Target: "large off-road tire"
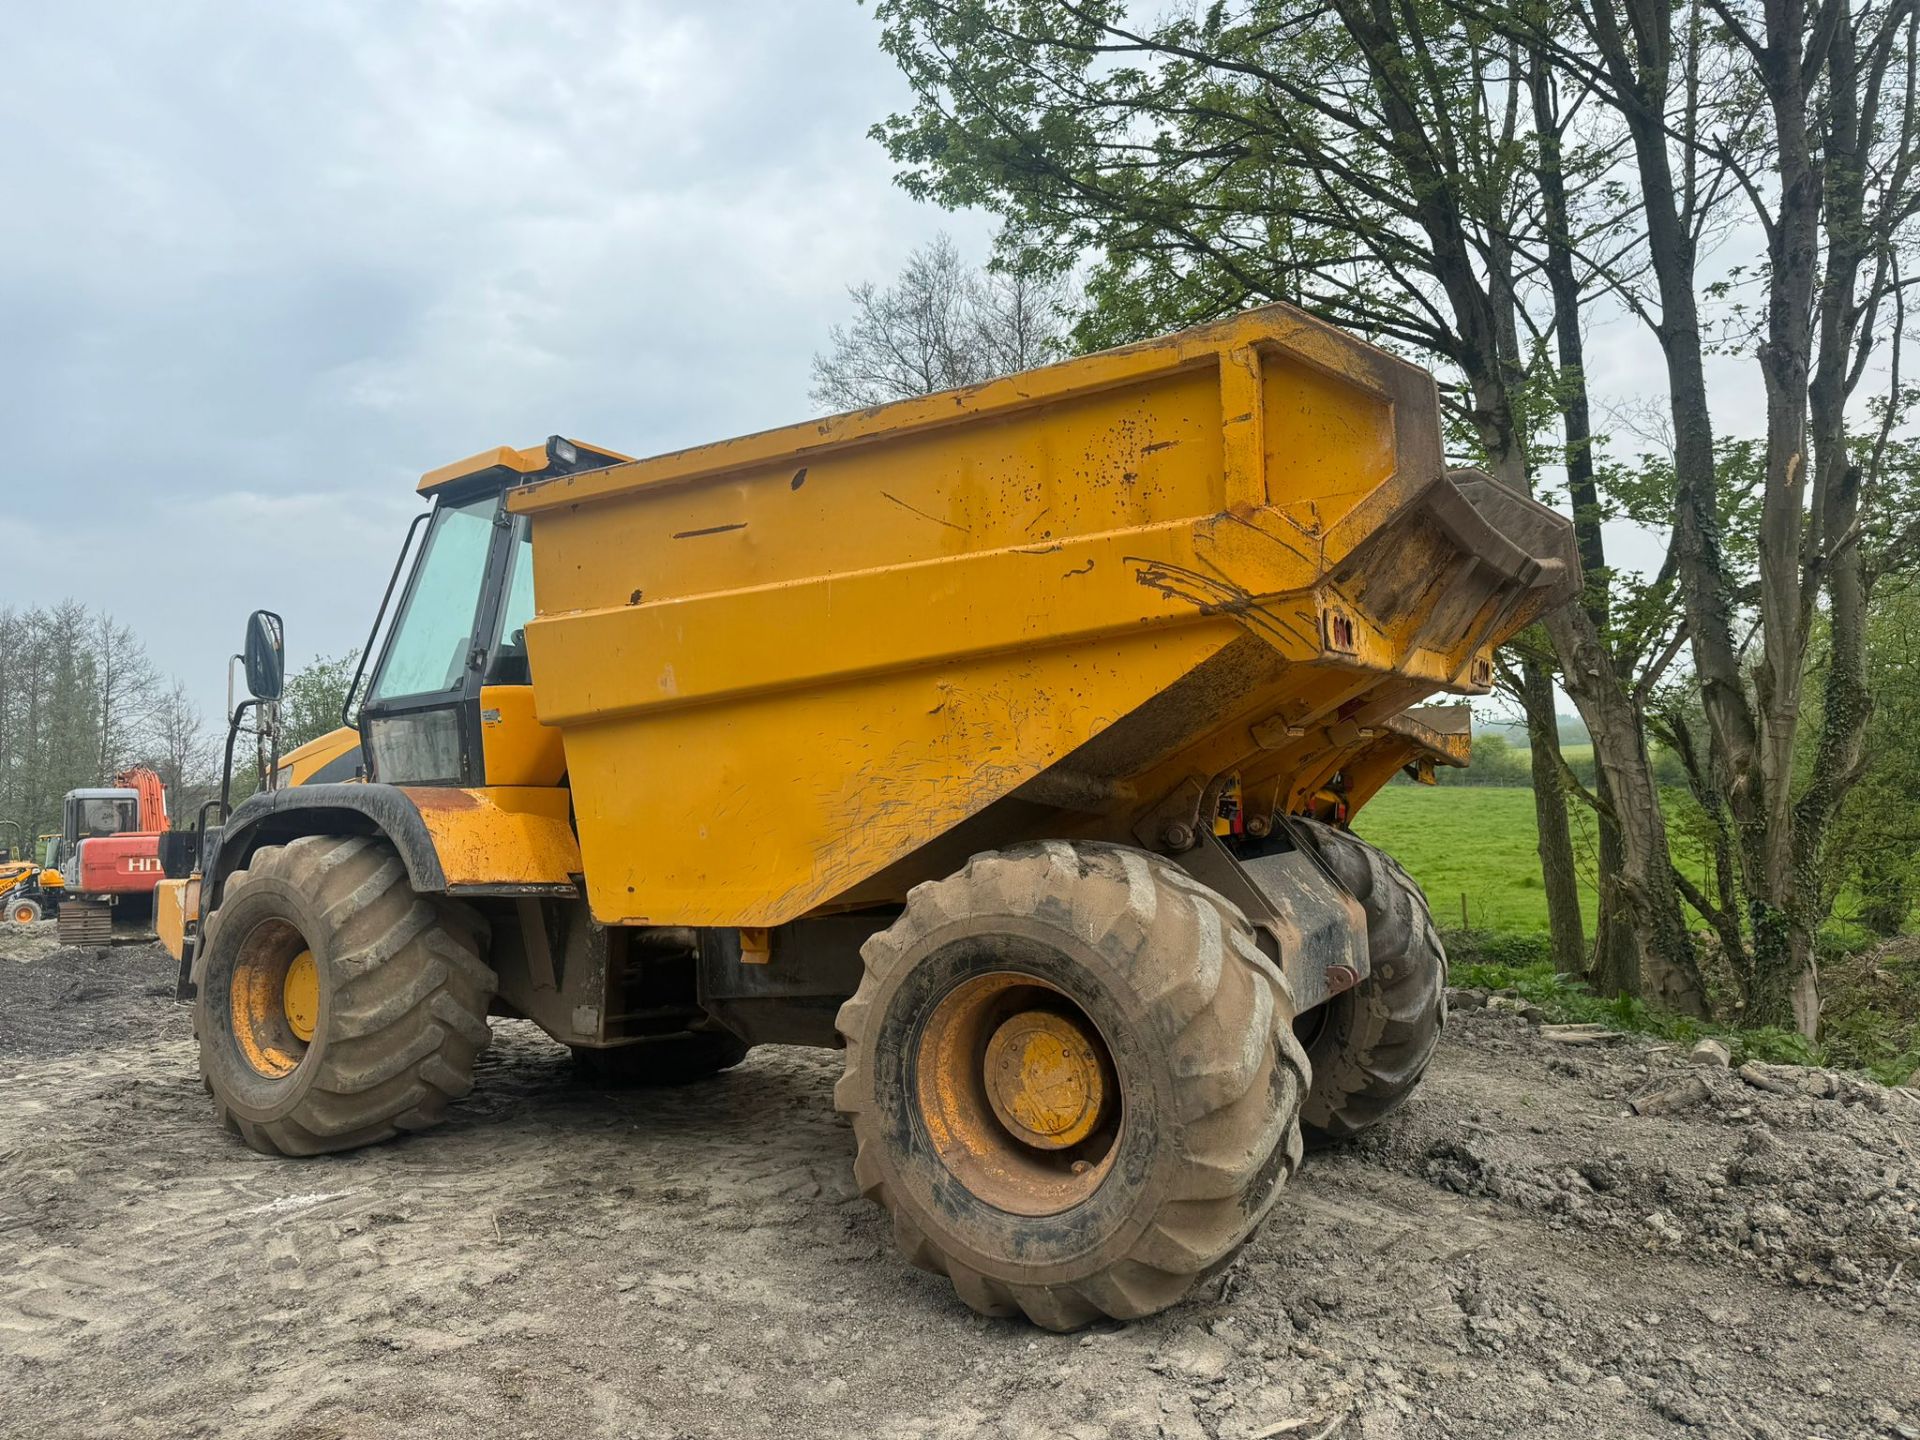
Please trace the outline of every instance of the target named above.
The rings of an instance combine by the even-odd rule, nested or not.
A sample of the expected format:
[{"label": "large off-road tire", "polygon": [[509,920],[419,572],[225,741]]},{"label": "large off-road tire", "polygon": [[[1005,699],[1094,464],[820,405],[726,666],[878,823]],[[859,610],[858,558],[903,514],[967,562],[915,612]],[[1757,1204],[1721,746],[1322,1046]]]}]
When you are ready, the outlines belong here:
[{"label": "large off-road tire", "polygon": [[602,1088],[632,1088],[688,1084],[707,1078],[739,1064],[748,1055],[748,1044],[725,1030],[701,1030],[656,1037],[609,1049],[575,1047],[572,1054],[583,1078],[590,1084]]},{"label": "large off-road tire", "polygon": [[1422,890],[1389,855],[1344,830],[1310,820],[1295,820],[1298,833],[1364,908],[1371,972],[1361,983],[1303,1017],[1300,1028],[1312,1065],[1313,1080],[1302,1112],[1309,1141],[1322,1142],[1351,1138],[1386,1117],[1409,1097],[1429,1064],[1446,1020],[1447,960]]},{"label": "large off-road tire", "polygon": [[1158,856],[1121,846],[1051,842],[975,857],[960,874],[915,888],[897,922],[863,947],[864,979],[837,1017],[847,1056],[835,1100],[855,1130],[857,1184],[892,1216],[897,1245],[914,1265],[949,1277],[963,1302],[986,1315],[1024,1314],[1047,1329],[1069,1330],[1103,1317],[1138,1318],[1174,1304],[1231,1258],[1266,1215],[1301,1158],[1298,1110],[1308,1082],[1307,1060],[1292,1033],[1293,1005],[1285,978],[1258,950],[1249,923],[1234,905]]},{"label": "large off-road tire", "polygon": [[21,925],[29,925],[38,922],[42,917],[43,913],[38,901],[29,897],[17,897],[6,902],[5,915],[10,922]]},{"label": "large off-road tire", "polygon": [[221,1121],[254,1148],[267,1153],[309,1155],[359,1147],[432,1126],[471,1088],[474,1062],[491,1038],[485,1017],[497,980],[483,959],[489,938],[484,920],[466,906],[413,892],[404,866],[390,844],[366,837],[312,836],[260,849],[226,881],[219,907],[209,918],[195,1016],[202,1071]]}]

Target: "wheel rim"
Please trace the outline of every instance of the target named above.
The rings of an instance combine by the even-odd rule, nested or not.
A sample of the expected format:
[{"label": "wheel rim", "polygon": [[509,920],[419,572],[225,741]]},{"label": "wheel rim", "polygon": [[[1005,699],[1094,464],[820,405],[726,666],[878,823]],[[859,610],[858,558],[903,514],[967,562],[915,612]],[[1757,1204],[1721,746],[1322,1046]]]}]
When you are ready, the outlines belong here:
[{"label": "wheel rim", "polygon": [[290,1075],[306,1056],[318,1017],[319,978],[311,950],[293,925],[274,919],[255,926],[240,945],[229,990],[231,1025],[242,1057],[257,1074],[272,1079]]},{"label": "wheel rim", "polygon": [[13,915],[15,922],[21,924],[31,924],[36,918],[36,913],[32,907],[22,905],[15,908]]},{"label": "wheel rim", "polygon": [[302,949],[289,965],[282,989],[282,1004],[289,1028],[298,1040],[311,1042],[317,1020],[318,1004],[318,982],[317,969],[310,949]]},{"label": "wheel rim", "polygon": [[998,971],[962,982],[937,1004],[922,1031],[917,1053],[916,1103],[922,1127],[948,1170],[976,1197],[999,1210],[1026,1216],[1055,1215],[1089,1199],[1111,1170],[1125,1111],[1112,1053],[1096,1026],[1066,993],[1032,975]]}]

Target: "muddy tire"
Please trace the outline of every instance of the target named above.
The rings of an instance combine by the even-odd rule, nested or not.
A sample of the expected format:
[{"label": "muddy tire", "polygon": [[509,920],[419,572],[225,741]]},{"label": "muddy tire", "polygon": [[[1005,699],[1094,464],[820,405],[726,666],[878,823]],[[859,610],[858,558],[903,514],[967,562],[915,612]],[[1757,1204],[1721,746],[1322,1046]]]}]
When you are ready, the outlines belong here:
[{"label": "muddy tire", "polygon": [[1389,855],[1346,831],[1311,820],[1295,820],[1299,833],[1365,910],[1371,970],[1366,980],[1303,1018],[1300,1028],[1312,1065],[1313,1080],[1302,1112],[1309,1140],[1318,1143],[1348,1139],[1382,1120],[1409,1097],[1429,1064],[1446,1020],[1447,959],[1422,890]]},{"label": "muddy tire", "polygon": [[686,1031],[609,1049],[575,1048],[572,1054],[583,1081],[598,1088],[635,1088],[682,1085],[703,1080],[741,1063],[750,1047],[728,1031]]},{"label": "muddy tire", "polygon": [[314,836],[260,849],[226,881],[219,908],[209,918],[195,1016],[202,1072],[222,1123],[257,1150],[272,1154],[308,1155],[352,1149],[432,1126],[471,1088],[474,1062],[491,1037],[485,1017],[497,980],[482,958],[489,940],[484,919],[462,905],[413,892],[404,866],[390,845],[367,837]]},{"label": "muddy tire", "polygon": [[1241,911],[1164,859],[1128,847],[1053,842],[975,857],[960,874],[915,888],[897,922],[863,946],[863,981],[837,1017],[847,1057],[835,1099],[855,1130],[857,1184],[891,1215],[897,1246],[915,1266],[948,1276],[963,1302],[988,1316],[1021,1314],[1047,1329],[1067,1331],[1104,1317],[1135,1318],[1167,1308],[1228,1262],[1265,1216],[1301,1158],[1298,1111],[1308,1083],[1307,1059],[1292,1034],[1293,1004],[1284,976],[1261,954]]},{"label": "muddy tire", "polygon": [[30,898],[20,897],[6,902],[5,912],[7,920],[14,924],[27,925],[36,923],[44,916],[41,907],[37,901]]}]

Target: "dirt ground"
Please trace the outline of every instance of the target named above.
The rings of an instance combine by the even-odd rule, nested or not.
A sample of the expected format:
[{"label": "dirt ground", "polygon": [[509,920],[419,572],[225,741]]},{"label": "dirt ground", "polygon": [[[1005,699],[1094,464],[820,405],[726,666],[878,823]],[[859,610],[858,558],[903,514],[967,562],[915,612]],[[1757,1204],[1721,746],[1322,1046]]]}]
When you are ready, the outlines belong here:
[{"label": "dirt ground", "polygon": [[946,1287],[895,1258],[883,1219],[854,1193],[848,1134],[831,1109],[834,1054],[768,1048],[719,1079],[679,1091],[608,1093],[578,1083],[561,1051],[525,1024],[499,1023],[476,1090],[442,1130],[348,1157],[292,1162],[254,1155],[212,1124],[168,960],[153,946],[77,952],[17,932],[0,943],[0,1434],[12,1436],[725,1436],[1370,1437],[1538,1435],[1920,1436],[1920,1099],[1812,1074],[1775,1076],[1781,1095],[1709,1069],[1683,1109],[1637,1117],[1625,1101],[1685,1077],[1684,1057],[1636,1042],[1569,1048],[1508,1009],[1459,1008],[1418,1100],[1363,1144],[1313,1157],[1253,1245],[1197,1300],[1153,1320],[1064,1338],[971,1315]]}]

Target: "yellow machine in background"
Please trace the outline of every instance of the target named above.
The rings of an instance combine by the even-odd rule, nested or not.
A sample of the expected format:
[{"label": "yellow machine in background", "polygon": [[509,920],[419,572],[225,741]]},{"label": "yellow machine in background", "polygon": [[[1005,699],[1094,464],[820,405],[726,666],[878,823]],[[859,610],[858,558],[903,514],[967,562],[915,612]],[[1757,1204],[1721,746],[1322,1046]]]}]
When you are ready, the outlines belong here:
[{"label": "yellow machine in background", "polygon": [[17,860],[0,863],[0,914],[12,923],[29,924],[41,919],[41,907],[37,900],[28,898],[27,893],[35,888],[42,868],[32,860]]},{"label": "yellow machine in background", "polygon": [[57,863],[61,837],[57,832],[36,835],[31,855],[0,864],[0,922],[27,925],[52,916],[66,892],[66,879]]},{"label": "yellow machine in background", "polygon": [[361,779],[363,774],[359,733],[343,726],[295,748],[279,757],[275,778],[276,788],[316,783],[341,783]]},{"label": "yellow machine in background", "polygon": [[[202,1066],[223,1122],[260,1150],[300,1155],[361,1145],[432,1124],[468,1086],[490,1014],[529,1017],[608,1076],[683,1079],[725,1068],[761,1042],[841,1046],[860,1185],[892,1214],[902,1249],[978,1309],[1060,1328],[1163,1308],[1231,1254],[1270,1209],[1299,1157],[1302,1126],[1337,1139],[1379,1120],[1418,1082],[1443,1014],[1444,959],[1416,888],[1343,825],[1394,773],[1465,761],[1465,714],[1411,708],[1434,693],[1485,694],[1495,645],[1573,592],[1576,570],[1566,521],[1481,475],[1447,469],[1430,377],[1283,306],[971,388],[638,461],[556,437],[540,449],[492,451],[425,476],[431,507],[353,727],[286,756],[278,786],[238,807],[174,882],[183,993],[196,999]],[[255,623],[248,661],[256,696],[278,696],[277,628]]]}]

